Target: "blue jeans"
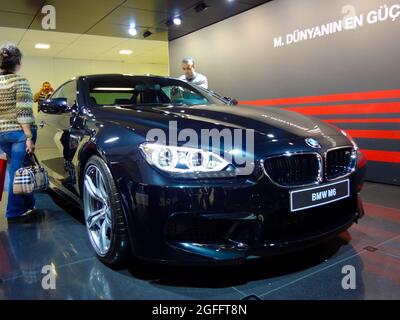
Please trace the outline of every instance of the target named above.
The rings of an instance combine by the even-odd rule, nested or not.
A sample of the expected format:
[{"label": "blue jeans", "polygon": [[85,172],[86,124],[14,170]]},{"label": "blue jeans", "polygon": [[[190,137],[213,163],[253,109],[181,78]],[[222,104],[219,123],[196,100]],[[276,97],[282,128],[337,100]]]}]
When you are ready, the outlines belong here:
[{"label": "blue jeans", "polygon": [[[26,154],[26,137],[23,131],[18,131],[0,132],[0,147],[7,155],[10,160],[8,167],[9,178],[8,195],[8,202],[6,214],[6,218],[13,218],[21,215],[30,209],[33,209],[35,205],[35,200],[33,195],[13,195],[13,182],[15,173],[19,168],[23,167]],[[36,141],[36,129],[32,129],[33,141]]]}]

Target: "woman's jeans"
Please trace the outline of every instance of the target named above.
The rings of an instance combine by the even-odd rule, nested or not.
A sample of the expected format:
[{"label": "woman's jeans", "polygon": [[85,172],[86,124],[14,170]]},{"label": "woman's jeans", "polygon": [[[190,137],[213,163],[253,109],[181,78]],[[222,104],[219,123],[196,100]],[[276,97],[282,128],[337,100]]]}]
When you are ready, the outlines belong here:
[{"label": "woman's jeans", "polygon": [[[17,195],[13,194],[13,182],[15,173],[19,168],[23,167],[26,154],[26,137],[23,130],[18,131],[0,132],[0,147],[7,155],[8,159],[10,159],[10,163],[8,165],[9,178],[8,195],[8,202],[6,216],[7,218],[11,218],[19,216],[29,210],[34,208],[35,202],[33,195]],[[33,141],[36,141],[36,129],[32,129]]]}]

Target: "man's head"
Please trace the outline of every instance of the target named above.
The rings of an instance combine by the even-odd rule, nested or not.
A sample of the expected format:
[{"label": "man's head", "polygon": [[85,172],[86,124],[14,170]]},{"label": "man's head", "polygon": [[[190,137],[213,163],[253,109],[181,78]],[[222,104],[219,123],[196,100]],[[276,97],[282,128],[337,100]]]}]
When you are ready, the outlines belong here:
[{"label": "man's head", "polygon": [[182,60],[182,68],[184,72],[185,77],[188,79],[189,79],[193,78],[195,74],[194,61],[192,58],[186,58]]},{"label": "man's head", "polygon": [[43,91],[47,92],[51,90],[51,86],[49,82],[44,82],[42,85],[42,87]]}]

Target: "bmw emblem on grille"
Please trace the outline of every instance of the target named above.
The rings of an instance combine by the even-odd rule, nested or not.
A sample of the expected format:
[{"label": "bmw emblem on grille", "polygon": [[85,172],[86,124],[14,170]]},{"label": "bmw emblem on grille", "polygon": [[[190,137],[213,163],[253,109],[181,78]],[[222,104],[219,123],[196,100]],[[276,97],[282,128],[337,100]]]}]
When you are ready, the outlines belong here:
[{"label": "bmw emblem on grille", "polygon": [[312,138],[306,138],[305,141],[307,145],[313,148],[321,148],[321,147],[320,143],[316,140]]}]

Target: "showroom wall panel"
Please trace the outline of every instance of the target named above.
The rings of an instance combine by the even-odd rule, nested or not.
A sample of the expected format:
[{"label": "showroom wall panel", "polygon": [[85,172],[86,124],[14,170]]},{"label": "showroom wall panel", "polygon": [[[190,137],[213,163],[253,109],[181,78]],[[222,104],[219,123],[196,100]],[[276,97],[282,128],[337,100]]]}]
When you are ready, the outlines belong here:
[{"label": "showroom wall panel", "polygon": [[208,77],[210,88],[225,95],[238,98],[241,102],[259,107],[266,106],[283,107],[307,114],[315,115],[351,133],[369,159],[368,180],[400,184],[400,43],[399,39],[400,25],[400,2],[395,0],[301,0],[275,0],[251,10],[170,42],[170,72],[173,77],[181,74],[181,57],[191,56],[197,61],[197,70]]}]

